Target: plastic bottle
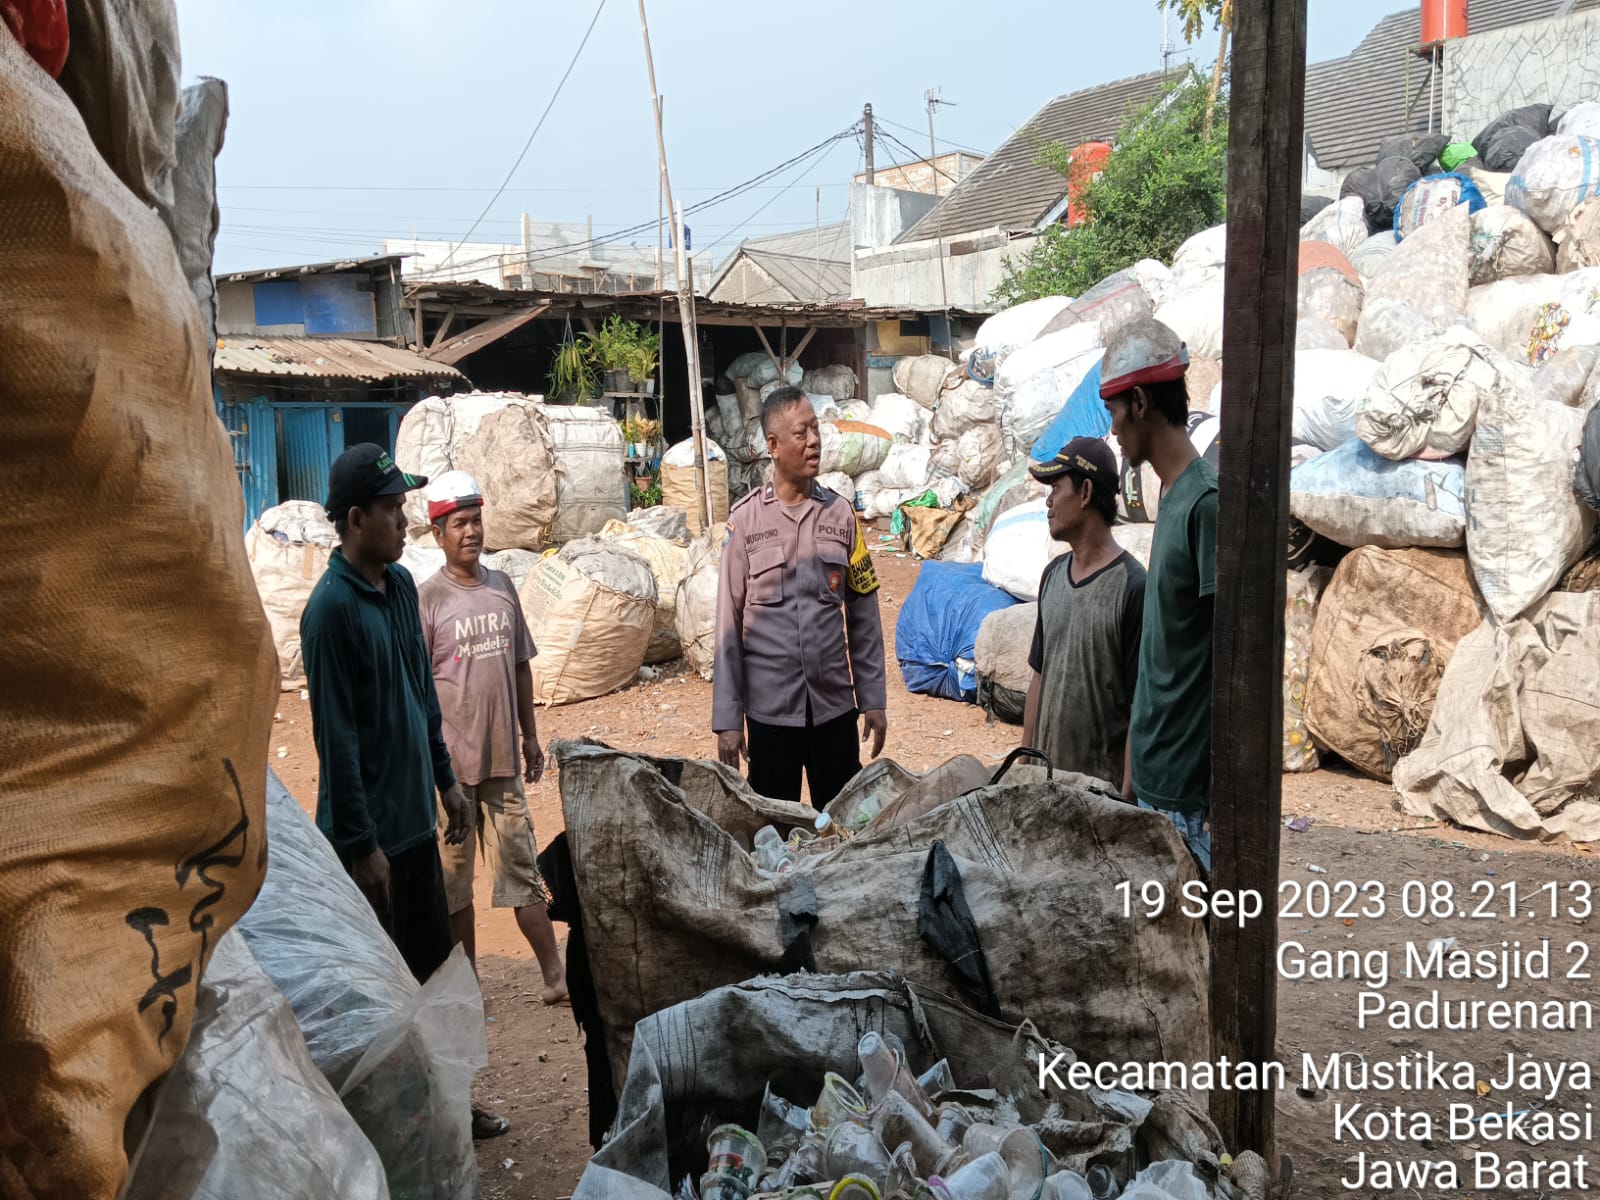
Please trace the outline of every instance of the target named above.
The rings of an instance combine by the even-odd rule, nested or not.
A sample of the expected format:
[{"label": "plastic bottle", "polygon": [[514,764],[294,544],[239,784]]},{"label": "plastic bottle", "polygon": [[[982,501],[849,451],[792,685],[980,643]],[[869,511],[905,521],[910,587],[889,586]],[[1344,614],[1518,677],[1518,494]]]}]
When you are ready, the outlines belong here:
[{"label": "plastic bottle", "polygon": [[794,866],[795,857],[773,826],[767,825],[758,830],[753,839],[753,854],[758,865],[769,872],[780,873],[790,870]]},{"label": "plastic bottle", "polygon": [[851,832],[843,828],[826,812],[820,812],[814,822],[814,828],[819,838],[834,837],[844,839],[851,836]]},{"label": "plastic bottle", "polygon": [[1121,1189],[1111,1171],[1104,1166],[1096,1165],[1089,1168],[1085,1177],[1091,1193],[1093,1200],[1110,1200],[1119,1195]]}]

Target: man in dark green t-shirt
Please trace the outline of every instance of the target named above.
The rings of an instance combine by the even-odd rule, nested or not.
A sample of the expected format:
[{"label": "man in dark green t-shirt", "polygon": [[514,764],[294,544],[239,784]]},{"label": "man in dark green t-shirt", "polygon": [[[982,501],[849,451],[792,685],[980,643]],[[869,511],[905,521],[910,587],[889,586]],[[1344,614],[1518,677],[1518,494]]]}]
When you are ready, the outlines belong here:
[{"label": "man in dark green t-shirt", "polygon": [[331,466],[327,510],[341,541],[307,603],[300,625],[315,743],[320,767],[316,820],[419,982],[425,982],[448,956],[453,945],[437,835],[439,796],[449,819],[446,841],[458,843],[468,835],[472,813],[452,770],[412,576],[398,563],[405,546],[404,494],[427,481],[401,472],[383,448],[369,443],[348,448]]},{"label": "man in dark green t-shirt", "polygon": [[1140,805],[1165,813],[1180,830],[1203,873],[1210,875],[1210,826],[1212,644],[1217,508],[1217,476],[1214,468],[1196,453],[1187,429],[1187,348],[1170,328],[1150,318],[1131,322],[1111,340],[1102,363],[1101,393],[1125,461],[1134,467],[1149,463],[1164,485],[1149,560],[1142,636],[1129,739],[1132,790]]}]

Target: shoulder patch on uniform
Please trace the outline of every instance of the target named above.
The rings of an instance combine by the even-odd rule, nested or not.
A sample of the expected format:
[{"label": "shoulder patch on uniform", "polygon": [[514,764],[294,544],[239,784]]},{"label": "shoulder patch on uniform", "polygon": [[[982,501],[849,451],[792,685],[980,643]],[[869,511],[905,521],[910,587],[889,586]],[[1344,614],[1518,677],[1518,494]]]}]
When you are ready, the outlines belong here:
[{"label": "shoulder patch on uniform", "polygon": [[879,583],[872,563],[861,523],[857,518],[854,523],[854,535],[849,560],[849,585],[851,590],[858,595],[870,595],[878,589]]},{"label": "shoulder patch on uniform", "polygon": [[756,488],[748,492],[738,500],[733,503],[729,511],[731,515],[747,505],[759,496],[760,489]]}]

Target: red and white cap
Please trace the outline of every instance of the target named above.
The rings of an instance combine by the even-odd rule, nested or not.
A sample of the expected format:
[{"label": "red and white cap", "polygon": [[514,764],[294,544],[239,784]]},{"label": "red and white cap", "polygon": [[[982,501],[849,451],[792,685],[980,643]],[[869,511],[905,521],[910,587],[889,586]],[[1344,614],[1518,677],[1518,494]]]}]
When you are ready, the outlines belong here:
[{"label": "red and white cap", "polygon": [[1137,386],[1182,378],[1188,368],[1189,354],[1181,338],[1168,326],[1151,318],[1140,318],[1128,323],[1113,337],[1105,352],[1101,366],[1100,396],[1106,399],[1122,394]]},{"label": "red and white cap", "polygon": [[451,470],[442,473],[430,482],[424,491],[429,522],[435,521],[460,508],[477,507],[482,505],[482,494],[477,481],[468,473],[458,470]]}]

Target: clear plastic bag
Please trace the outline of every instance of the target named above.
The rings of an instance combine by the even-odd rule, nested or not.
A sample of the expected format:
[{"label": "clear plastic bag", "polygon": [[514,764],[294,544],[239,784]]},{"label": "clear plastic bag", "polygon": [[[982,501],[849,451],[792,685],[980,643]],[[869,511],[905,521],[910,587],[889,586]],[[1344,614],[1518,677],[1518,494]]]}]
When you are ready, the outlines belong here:
[{"label": "clear plastic bag", "polygon": [[131,1166],[124,1200],[390,1200],[381,1158],[311,1060],[290,1007],[236,931],[220,940],[201,982],[195,1020],[185,1052],[161,1085],[148,1130]]},{"label": "clear plastic bag", "polygon": [[481,994],[469,962],[459,949],[420,989],[365,898],[346,874],[331,846],[275,778],[269,777],[267,807],[269,864],[261,895],[238,925],[260,964],[291,1004],[311,1057],[382,1157],[393,1198],[467,1198],[477,1195],[477,1173],[470,1127],[470,1087],[473,1076],[487,1061]]}]

